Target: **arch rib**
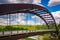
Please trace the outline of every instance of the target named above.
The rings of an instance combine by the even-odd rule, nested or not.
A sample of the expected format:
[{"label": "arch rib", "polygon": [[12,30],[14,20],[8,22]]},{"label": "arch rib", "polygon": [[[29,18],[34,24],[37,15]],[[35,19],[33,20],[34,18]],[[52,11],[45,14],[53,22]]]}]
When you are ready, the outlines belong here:
[{"label": "arch rib", "polygon": [[[0,15],[12,14],[17,13],[33,13],[43,19],[44,21],[47,25],[49,28],[50,24],[49,26],[45,18],[44,19],[42,15],[41,17],[39,13],[38,15],[38,11],[37,14],[35,11],[34,13],[34,9],[40,10],[44,10],[42,11],[46,12],[46,14],[50,14],[46,16],[48,17],[49,15],[51,19],[52,17],[52,19],[54,23],[53,23],[56,29],[57,32],[58,30],[58,29],[56,25],[56,23],[53,16],[52,15],[47,9],[41,6],[33,4],[0,4]],[[31,11],[32,9],[33,11]]]}]

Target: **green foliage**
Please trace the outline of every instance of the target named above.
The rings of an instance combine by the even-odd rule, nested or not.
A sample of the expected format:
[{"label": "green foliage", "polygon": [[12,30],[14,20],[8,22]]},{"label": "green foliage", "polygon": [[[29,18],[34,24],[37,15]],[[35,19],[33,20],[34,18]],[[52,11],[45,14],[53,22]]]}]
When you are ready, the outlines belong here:
[{"label": "green foliage", "polygon": [[2,31],[6,29],[6,26],[0,26],[0,31]]},{"label": "green foliage", "polygon": [[58,26],[59,30],[60,28],[60,23],[56,25]]},{"label": "green foliage", "polygon": [[[45,25],[13,25],[9,26],[0,26],[0,31],[9,30],[38,30],[45,29],[49,28]],[[54,26],[49,27],[52,29],[54,29]],[[58,24],[59,29],[60,28],[60,24]]]}]

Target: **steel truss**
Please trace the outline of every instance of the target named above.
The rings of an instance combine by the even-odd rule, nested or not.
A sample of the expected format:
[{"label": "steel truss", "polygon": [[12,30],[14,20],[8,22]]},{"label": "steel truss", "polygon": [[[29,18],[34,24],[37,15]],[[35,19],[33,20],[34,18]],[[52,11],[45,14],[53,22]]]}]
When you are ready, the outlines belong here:
[{"label": "steel truss", "polygon": [[50,26],[53,25],[54,26],[56,30],[56,34],[58,34],[58,27],[56,25],[55,19],[54,18],[49,10],[39,5],[31,4],[0,4],[0,15],[4,15],[17,13],[29,13],[34,14],[41,18],[46,24],[48,26],[48,30]]}]

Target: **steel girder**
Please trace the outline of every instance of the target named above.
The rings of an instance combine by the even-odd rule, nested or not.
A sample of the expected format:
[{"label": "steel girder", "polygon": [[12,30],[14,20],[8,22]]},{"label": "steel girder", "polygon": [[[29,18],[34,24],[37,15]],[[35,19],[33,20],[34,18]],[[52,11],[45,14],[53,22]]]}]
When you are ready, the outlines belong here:
[{"label": "steel girder", "polygon": [[47,25],[49,30],[50,25],[53,25],[56,29],[57,32],[56,32],[58,35],[58,27],[57,29],[56,23],[54,18],[50,12],[51,11],[49,11],[45,8],[39,5],[31,4],[0,4],[0,15],[4,15],[17,13],[31,13],[36,15],[42,19],[43,19],[43,20]]}]

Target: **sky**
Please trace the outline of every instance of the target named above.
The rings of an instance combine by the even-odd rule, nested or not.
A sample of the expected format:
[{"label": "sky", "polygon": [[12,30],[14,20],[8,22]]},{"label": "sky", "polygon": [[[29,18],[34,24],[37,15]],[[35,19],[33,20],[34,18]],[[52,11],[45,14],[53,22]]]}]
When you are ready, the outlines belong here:
[{"label": "sky", "polygon": [[[26,3],[39,5],[44,7],[48,9],[54,17],[57,24],[58,23],[60,22],[60,0],[0,0],[0,4],[4,4],[15,3]],[[41,19],[35,15],[31,14],[26,14],[22,13],[24,14],[18,14],[18,17],[17,14],[14,14],[10,15],[11,17],[10,21],[11,19],[11,24],[25,24],[23,25],[28,24],[34,25],[35,24],[40,24],[44,23],[42,19]],[[6,18],[8,18],[5,14],[4,16],[0,16],[0,25],[4,24],[5,26],[7,23],[7,19],[9,21],[10,20]],[[10,22],[8,22],[8,23],[9,23]]]}]

